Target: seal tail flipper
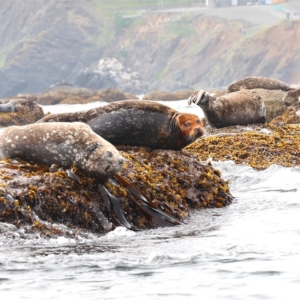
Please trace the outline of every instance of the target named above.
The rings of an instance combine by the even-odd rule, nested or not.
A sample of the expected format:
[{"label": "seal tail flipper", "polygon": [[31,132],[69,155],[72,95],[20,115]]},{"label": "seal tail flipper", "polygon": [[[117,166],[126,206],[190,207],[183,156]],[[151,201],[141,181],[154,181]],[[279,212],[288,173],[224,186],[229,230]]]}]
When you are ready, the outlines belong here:
[{"label": "seal tail flipper", "polygon": [[[150,199],[147,196],[143,195],[141,191],[134,185],[118,174],[115,174],[115,179],[128,191],[129,197],[146,215],[146,216],[151,217],[151,221],[156,224],[162,226],[171,226],[178,225],[182,224],[182,222],[172,217],[159,209],[157,205]],[[135,200],[134,196],[135,196],[143,201],[142,205],[139,202]]]},{"label": "seal tail flipper", "polygon": [[199,105],[199,101],[200,102],[202,98],[206,93],[202,88],[201,90],[194,93],[188,98],[188,104],[191,105],[193,103],[197,105]]}]

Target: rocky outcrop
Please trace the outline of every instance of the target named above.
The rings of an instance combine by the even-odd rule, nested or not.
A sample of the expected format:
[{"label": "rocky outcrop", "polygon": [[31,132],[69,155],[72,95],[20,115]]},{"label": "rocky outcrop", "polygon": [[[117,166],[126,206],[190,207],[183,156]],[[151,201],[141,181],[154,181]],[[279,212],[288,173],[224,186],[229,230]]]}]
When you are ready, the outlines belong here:
[{"label": "rocky outcrop", "polygon": [[68,104],[80,104],[98,101],[112,102],[115,101],[133,99],[138,99],[134,94],[126,93],[117,88],[111,88],[100,91],[86,88],[78,87],[70,85],[63,84],[59,84],[48,90],[36,96],[36,101],[43,105]]},{"label": "rocky outcrop", "polygon": [[43,109],[35,102],[31,100],[19,98],[12,99],[0,101],[0,127],[5,127],[13,125],[24,125],[33,123],[42,118],[44,115]]},{"label": "rocky outcrop", "polygon": [[242,127],[238,126],[219,129],[211,129],[207,128],[207,136],[196,141],[196,142],[185,148],[187,152],[196,154],[201,160],[210,159],[217,161],[233,160],[235,163],[240,164],[248,165],[256,169],[263,169],[267,168],[273,164],[276,164],[287,167],[300,167],[300,147],[299,138],[300,130],[299,125],[286,125],[282,123],[275,125],[251,125],[251,127]]},{"label": "rocky outcrop", "polygon": [[178,91],[173,93],[159,90],[155,90],[157,91],[153,91],[143,97],[142,100],[179,100],[188,99],[188,97],[195,91],[191,90],[184,90]]},{"label": "rocky outcrop", "polygon": [[[126,159],[125,167],[118,175],[130,182],[129,187],[113,178],[104,183],[98,182],[96,178],[89,178],[78,171],[73,171],[54,168],[50,171],[49,167],[28,164],[20,161],[8,162],[2,162],[0,172],[0,222],[10,223],[23,228],[28,232],[38,231],[47,236],[53,236],[62,234],[55,224],[64,224],[70,228],[83,228],[93,232],[102,233],[112,230],[124,221],[120,216],[121,211],[133,230],[158,227],[160,223],[159,215],[152,216],[154,210],[149,208],[144,201],[150,201],[157,210],[179,221],[187,219],[191,209],[200,209],[208,207],[222,207],[230,204],[232,197],[229,192],[228,183],[222,179],[219,171],[214,169],[211,165],[200,162],[195,156],[177,151],[156,150],[151,152],[148,148],[126,147],[119,147],[120,152]],[[133,185],[137,187],[140,192],[134,192]],[[141,197],[139,193],[146,197]]]},{"label": "rocky outcrop", "polygon": [[298,101],[297,101],[286,109],[286,111],[280,116],[278,116],[271,121],[272,124],[275,124],[283,122],[289,124],[300,124],[300,102]]},{"label": "rocky outcrop", "polygon": [[266,122],[269,122],[274,118],[283,114],[287,108],[289,106],[284,102],[283,98],[285,97],[286,93],[285,91],[279,90],[256,89],[255,89],[253,89],[254,91],[258,93],[261,98],[264,102],[266,107]]},{"label": "rocky outcrop", "polygon": [[149,85],[142,81],[141,76],[138,72],[133,72],[129,69],[127,69],[115,58],[104,58],[100,60],[97,69],[93,70],[86,69],[80,72],[77,77],[75,81],[76,85],[96,89],[102,89],[112,87],[118,87],[129,92],[137,94],[149,89]]}]

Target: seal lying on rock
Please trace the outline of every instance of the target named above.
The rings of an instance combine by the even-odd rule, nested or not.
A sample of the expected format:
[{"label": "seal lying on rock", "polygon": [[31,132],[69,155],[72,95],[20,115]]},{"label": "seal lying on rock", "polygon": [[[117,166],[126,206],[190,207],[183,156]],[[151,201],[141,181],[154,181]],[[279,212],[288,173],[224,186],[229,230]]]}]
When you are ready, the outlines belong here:
[{"label": "seal lying on rock", "polygon": [[11,100],[9,101],[4,103],[0,103],[0,112],[3,113],[11,112],[15,112],[15,109],[17,102],[16,100]]},{"label": "seal lying on rock", "polygon": [[165,105],[149,101],[133,100],[126,100],[117,102],[101,107],[82,112],[70,113],[66,113],[50,115],[40,120],[39,122],[72,122],[79,121],[88,124],[92,129],[96,133],[115,145],[119,144],[137,146],[147,146],[153,149],[164,149],[179,150],[190,144],[203,135],[204,131],[203,126],[198,116],[186,113],[181,113]]},{"label": "seal lying on rock", "polygon": [[82,171],[88,175],[100,179],[105,179],[112,176],[123,168],[124,159],[115,147],[92,131],[90,127],[85,124],[77,122],[78,123],[65,123],[33,124],[25,126],[13,126],[6,129],[0,136],[0,158],[20,158],[25,160],[48,165],[55,164],[66,167],[76,166]]},{"label": "seal lying on rock", "polygon": [[285,91],[294,90],[289,85],[282,81],[275,79],[271,78],[267,78],[255,76],[249,76],[251,77],[246,77],[236,82],[230,84],[227,89],[227,93],[230,93],[238,91],[244,89],[250,89],[261,88],[271,90],[281,90]]},{"label": "seal lying on rock", "polygon": [[266,108],[264,103],[260,97],[256,92],[249,90],[244,90],[224,95],[216,98],[202,90],[192,94],[188,100],[188,104],[194,103],[201,107],[210,125],[218,128],[236,125],[244,125],[254,123],[265,123],[266,119]]}]

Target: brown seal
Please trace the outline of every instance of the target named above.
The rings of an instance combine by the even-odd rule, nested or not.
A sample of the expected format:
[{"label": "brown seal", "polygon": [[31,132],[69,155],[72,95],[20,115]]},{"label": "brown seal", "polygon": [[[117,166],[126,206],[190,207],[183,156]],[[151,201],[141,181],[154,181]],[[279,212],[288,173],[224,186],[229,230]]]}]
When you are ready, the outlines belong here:
[{"label": "brown seal", "polygon": [[220,97],[213,97],[202,90],[192,94],[188,99],[188,103],[190,104],[194,103],[201,107],[210,125],[218,128],[236,125],[244,125],[254,123],[264,123],[266,120],[266,107],[260,96],[256,92],[249,90],[244,90],[224,95]]},{"label": "brown seal", "polygon": [[276,79],[254,76],[250,76],[242,79],[236,82],[230,84],[227,89],[227,93],[230,93],[238,91],[244,89],[252,89],[259,88],[271,90],[279,90],[288,91],[294,89],[289,86],[289,85],[282,81]]},{"label": "brown seal", "polygon": [[147,146],[153,149],[166,149],[179,150],[190,144],[203,135],[204,131],[203,126],[197,115],[185,113],[181,113],[165,105],[150,101],[134,100],[126,100],[112,103],[108,105],[96,108],[83,112],[49,115],[38,122],[70,122],[79,121],[88,124],[92,130],[105,139],[115,145],[121,144],[125,145],[142,146]]},{"label": "brown seal", "polygon": [[55,164],[65,167],[77,166],[82,171],[88,175],[100,179],[105,179],[112,176],[123,168],[124,159],[115,147],[92,131],[90,127],[85,124],[77,122],[78,123],[37,123],[24,126],[15,126],[9,127],[0,134],[0,158],[18,158],[38,163],[49,165]]}]

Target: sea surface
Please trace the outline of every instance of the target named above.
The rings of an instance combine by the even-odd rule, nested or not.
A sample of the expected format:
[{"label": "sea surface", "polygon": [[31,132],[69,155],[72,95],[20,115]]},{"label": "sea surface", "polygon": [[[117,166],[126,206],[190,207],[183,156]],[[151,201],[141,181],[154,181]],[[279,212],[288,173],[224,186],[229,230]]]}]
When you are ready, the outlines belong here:
[{"label": "sea surface", "polygon": [[[300,168],[286,168],[274,165],[263,171],[258,170],[228,162],[213,162],[214,167],[221,170],[224,179],[229,180],[231,191],[235,199],[229,207],[215,209],[207,209],[193,212],[186,224],[174,227],[134,232],[118,226],[114,231],[102,236],[79,231],[77,239],[62,237],[48,240],[38,235],[31,236],[9,224],[0,223],[1,232],[0,237],[0,299],[152,299],[299,299],[300,295]],[[94,103],[85,105],[61,105],[44,107],[44,111],[59,112],[87,109],[104,103]],[[164,102],[181,111],[193,112],[202,115],[199,107],[186,107],[186,101]],[[57,224],[61,229],[70,230],[61,225]]]}]

